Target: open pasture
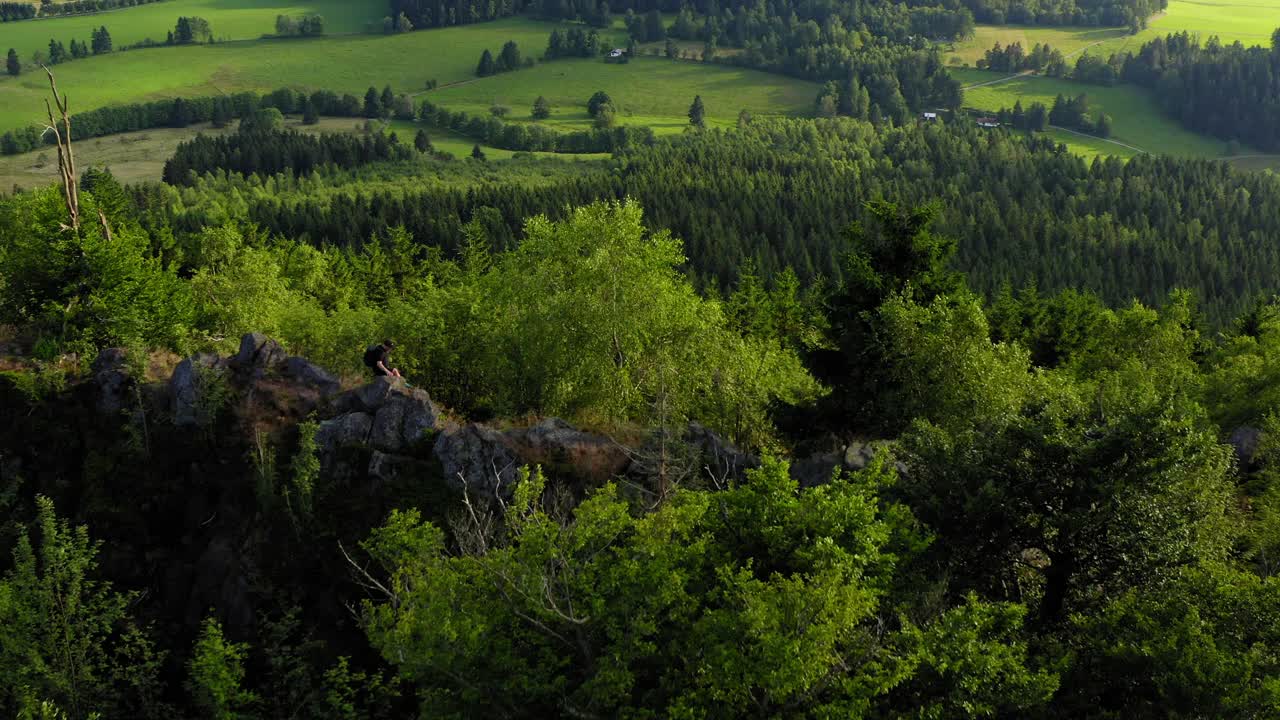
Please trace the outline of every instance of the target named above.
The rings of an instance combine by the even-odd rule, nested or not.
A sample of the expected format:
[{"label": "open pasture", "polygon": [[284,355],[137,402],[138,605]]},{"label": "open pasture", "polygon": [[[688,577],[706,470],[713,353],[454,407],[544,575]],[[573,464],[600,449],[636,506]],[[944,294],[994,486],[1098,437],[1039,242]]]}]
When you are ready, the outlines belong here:
[{"label": "open pasture", "polygon": [[1003,47],[1018,41],[1028,50],[1037,43],[1046,43],[1068,55],[1087,52],[1105,57],[1126,50],[1136,50],[1154,38],[1182,31],[1200,35],[1203,40],[1217,34],[1225,44],[1238,41],[1246,45],[1269,45],[1272,31],[1280,26],[1280,0],[1170,0],[1167,10],[1151,18],[1148,28],[1132,36],[1125,28],[1058,27],[1009,25],[1001,26],[979,25],[971,39],[955,44],[943,53],[948,65],[972,65],[998,41]]},{"label": "open pasture", "polygon": [[[1125,84],[1108,87],[1032,75],[1023,75],[992,84],[966,89],[964,104],[968,107],[991,112],[1010,107],[1020,100],[1024,108],[1037,101],[1051,107],[1057,94],[1073,97],[1082,93],[1088,97],[1091,117],[1097,118],[1100,112],[1110,115],[1113,121],[1113,140],[1133,146],[1147,152],[1211,158],[1224,156],[1226,149],[1225,142],[1184,129],[1177,121],[1163,114],[1155,100],[1145,88]],[[952,70],[954,74],[966,85],[1000,79],[1000,74],[971,70]],[[1092,140],[1081,140],[1096,145]]]},{"label": "open pasture", "polygon": [[[92,31],[102,26],[107,27],[115,47],[119,48],[148,39],[163,42],[179,16],[199,16],[208,20],[215,38],[222,40],[239,40],[254,39],[273,32],[277,15],[320,15],[324,17],[326,34],[345,34],[361,32],[380,23],[387,10],[386,3],[376,0],[171,0],[86,15],[63,16],[0,24],[0,53],[14,47],[25,62],[29,61],[36,50],[47,52],[49,39],[56,39],[69,47],[71,39],[89,41]],[[76,62],[95,62],[94,57]]]},{"label": "open pasture", "polygon": [[615,104],[618,124],[650,126],[658,134],[683,131],[688,125],[687,112],[696,94],[703,97],[708,125],[733,125],[744,108],[754,115],[808,115],[819,89],[816,84],[738,67],[645,57],[640,57],[624,65],[584,59],[559,60],[528,69],[435,90],[424,96],[450,109],[485,115],[494,104],[510,107],[509,121],[529,121],[532,102],[541,94],[552,104],[552,117],[540,123],[563,130],[582,129],[592,124],[586,110],[587,99],[599,89],[609,94]]},{"label": "open pasture", "polygon": [[[73,113],[104,106],[179,96],[205,96],[244,90],[267,91],[285,86],[301,89],[325,89],[362,95],[368,87],[390,85],[398,92],[418,92],[433,78],[443,85],[475,79],[474,68],[484,48],[497,52],[506,40],[515,40],[525,55],[541,56],[554,24],[515,18],[479,24],[393,35],[355,35],[309,39],[240,41],[208,45],[154,48],[113,54],[65,63],[54,68],[60,89],[70,96]],[[42,121],[48,86],[43,74],[27,72],[16,78],[0,76],[0,131]]]}]

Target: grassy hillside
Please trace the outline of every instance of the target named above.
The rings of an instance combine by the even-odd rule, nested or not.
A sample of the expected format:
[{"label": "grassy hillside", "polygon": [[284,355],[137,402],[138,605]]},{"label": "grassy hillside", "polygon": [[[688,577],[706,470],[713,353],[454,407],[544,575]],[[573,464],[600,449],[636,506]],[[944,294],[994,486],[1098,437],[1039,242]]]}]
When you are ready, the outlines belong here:
[{"label": "grassy hillside", "polygon": [[495,103],[511,107],[510,120],[527,121],[532,103],[541,94],[553,105],[553,116],[543,124],[572,130],[588,127],[591,121],[586,111],[586,101],[597,89],[606,91],[616,103],[618,123],[651,126],[657,132],[679,132],[688,126],[687,111],[695,95],[702,95],[710,124],[728,125],[735,122],[740,110],[746,109],[754,115],[800,115],[808,112],[819,89],[815,84],[747,69],[642,56],[625,65],[610,64],[597,60],[562,60],[538,65],[532,69],[509,73],[436,90],[426,96],[450,109],[484,114]]},{"label": "grassy hillside", "polygon": [[[1089,97],[1090,113],[1094,118],[1104,112],[1112,117],[1115,126],[1112,139],[1154,153],[1165,153],[1198,157],[1218,157],[1224,154],[1226,143],[1184,129],[1177,121],[1165,116],[1146,88],[1129,85],[1106,87],[1065,80],[1028,75],[1010,79],[1006,81],[965,90],[965,105],[972,108],[992,111],[1011,106],[1020,99],[1024,107],[1036,101],[1051,107],[1056,95],[1073,96],[1083,93]],[[1000,74],[970,70],[955,70],[954,74],[966,85],[1001,78]]]},{"label": "grassy hillside", "polygon": [[1272,31],[1280,25],[1280,0],[1170,0],[1167,11],[1152,18],[1147,29],[1133,36],[1123,28],[1004,26],[978,25],[973,38],[955,45],[944,55],[949,65],[971,65],[998,41],[1003,46],[1019,41],[1027,49],[1038,43],[1046,43],[1068,55],[1085,51],[1105,57],[1126,49],[1135,50],[1155,37],[1183,31],[1198,34],[1205,39],[1216,34],[1226,43],[1238,41],[1246,45],[1268,45]]},{"label": "grassy hillside", "polygon": [[[59,87],[70,95],[73,112],[103,106],[178,95],[195,96],[242,90],[269,90],[285,85],[300,88],[324,88],[362,94],[367,87],[390,84],[399,91],[417,91],[427,80],[436,79],[442,84],[473,79],[476,62],[485,48],[497,51],[506,40],[515,40],[526,54],[541,55],[553,25],[522,19],[508,19],[495,22],[397,35],[359,35],[299,40],[257,40],[206,45],[145,49],[70,62],[56,67]],[[0,131],[42,120],[47,81],[38,73],[25,73],[18,78],[0,77]]]},{"label": "grassy hillside", "polygon": [[273,31],[276,15],[320,14],[325,18],[326,33],[341,34],[364,31],[368,23],[379,22],[387,11],[387,4],[381,0],[171,0],[89,15],[60,17],[0,24],[0,52],[14,47],[25,61],[29,61],[35,50],[46,50],[50,39],[55,38],[69,47],[71,38],[89,41],[91,32],[101,26],[107,26],[116,47],[122,47],[149,38],[162,42],[180,16],[198,16],[207,19],[216,38],[230,40],[254,39]]}]

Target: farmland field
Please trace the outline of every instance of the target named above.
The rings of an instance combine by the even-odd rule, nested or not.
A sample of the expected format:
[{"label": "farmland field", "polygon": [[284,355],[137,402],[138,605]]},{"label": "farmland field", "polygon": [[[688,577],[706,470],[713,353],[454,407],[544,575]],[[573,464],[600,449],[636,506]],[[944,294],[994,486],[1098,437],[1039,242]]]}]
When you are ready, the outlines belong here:
[{"label": "farmland field", "polygon": [[[421,90],[427,80],[435,79],[444,84],[474,79],[475,64],[484,49],[498,50],[507,39],[516,41],[526,55],[541,55],[554,24],[520,19],[506,20],[389,36],[359,35],[299,40],[260,40],[138,50],[65,63],[56,67],[59,88],[70,96],[73,112],[111,105],[177,96],[205,96],[241,90],[264,91],[286,86],[302,89],[324,89],[362,94],[367,87],[390,85],[398,91]],[[48,82],[41,74],[26,72],[18,78],[0,78],[0,131],[40,121]]]},{"label": "farmland field", "polygon": [[532,69],[490,77],[433,91],[425,96],[450,109],[484,114],[494,103],[511,107],[511,120],[527,120],[532,102],[541,94],[551,102],[554,114],[542,124],[569,129],[580,129],[591,125],[585,107],[587,99],[598,90],[606,90],[615,104],[619,124],[650,125],[657,133],[682,131],[688,124],[686,114],[695,95],[702,95],[709,125],[732,125],[743,108],[755,115],[806,115],[819,89],[816,84],[737,67],[642,57],[622,66],[586,59],[562,60],[538,65]]},{"label": "farmland field", "polygon": [[37,50],[46,51],[51,37],[69,46],[72,38],[89,41],[91,32],[101,26],[107,27],[116,48],[150,39],[162,43],[179,16],[199,16],[208,20],[215,38],[222,40],[238,40],[253,39],[273,32],[276,15],[318,14],[324,17],[326,34],[344,34],[364,31],[372,23],[379,23],[386,12],[386,4],[375,0],[172,0],[93,14],[58,17],[0,24],[0,52],[14,47],[25,61]]},{"label": "farmland field", "polygon": [[1085,51],[1107,57],[1113,53],[1128,49],[1136,51],[1141,45],[1157,37],[1184,31],[1200,35],[1204,39],[1217,34],[1225,44],[1238,41],[1246,45],[1268,45],[1273,30],[1280,26],[1280,0],[1171,0],[1166,11],[1152,18],[1147,29],[1133,36],[1123,28],[1052,27],[1030,26],[979,26],[972,39],[955,45],[945,56],[948,64],[971,65],[998,41],[1002,45],[1019,42],[1028,49],[1037,43],[1047,43],[1067,54]]},{"label": "farmland field", "polygon": [[[165,161],[172,156],[178,144],[199,134],[218,135],[235,132],[235,124],[219,130],[205,123],[181,129],[160,128],[83,140],[75,144],[76,160],[81,168],[107,166],[121,182],[160,181]],[[8,192],[14,185],[29,188],[54,182],[57,177],[56,151],[52,146],[17,155],[0,156],[0,192]],[[470,156],[475,140],[444,130],[427,128],[435,149],[461,159]],[[303,126],[298,118],[288,118],[285,127],[308,132],[355,132],[362,128],[363,121],[351,118],[322,118],[318,125]],[[551,153],[524,153],[528,155],[560,159],[570,163],[610,157],[606,154],[559,155]],[[411,142],[418,128],[412,123],[398,121],[391,124],[390,130],[397,132],[402,142]],[[512,151],[482,146],[487,158],[492,161],[508,160],[517,154]]]},{"label": "farmland field", "polygon": [[[1113,118],[1113,139],[1136,147],[1148,152],[1212,158],[1223,156],[1227,143],[1183,129],[1177,121],[1164,115],[1147,90],[1133,85],[1101,86],[1039,76],[1026,75],[995,84],[965,90],[965,105],[972,108],[991,111],[1012,107],[1019,99],[1025,108],[1035,101],[1051,107],[1056,95],[1074,96],[1084,93],[1089,99],[1090,115],[1095,117],[1104,112]],[[1001,77],[994,73],[970,70],[952,71],[965,85]]]}]

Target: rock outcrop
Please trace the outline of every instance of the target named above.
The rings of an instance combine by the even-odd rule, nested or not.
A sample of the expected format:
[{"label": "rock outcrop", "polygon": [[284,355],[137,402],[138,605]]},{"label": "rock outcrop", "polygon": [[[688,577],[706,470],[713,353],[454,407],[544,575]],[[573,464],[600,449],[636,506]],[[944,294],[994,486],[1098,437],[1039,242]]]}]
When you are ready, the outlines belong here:
[{"label": "rock outcrop", "polygon": [[1253,468],[1254,462],[1263,434],[1259,428],[1248,426],[1239,426],[1229,436],[1228,443],[1234,448],[1238,462],[1238,466],[1242,472],[1246,472]]},{"label": "rock outcrop", "polygon": [[101,351],[91,366],[96,393],[96,408],[102,415],[114,415],[120,412],[125,405],[126,396],[133,381],[127,369],[127,351],[122,348],[108,348]]}]

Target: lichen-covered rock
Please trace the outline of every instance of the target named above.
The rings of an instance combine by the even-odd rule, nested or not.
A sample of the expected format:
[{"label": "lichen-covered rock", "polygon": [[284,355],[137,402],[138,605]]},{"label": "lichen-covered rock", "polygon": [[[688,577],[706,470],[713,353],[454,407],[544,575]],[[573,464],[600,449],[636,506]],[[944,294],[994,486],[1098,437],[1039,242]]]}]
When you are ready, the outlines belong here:
[{"label": "lichen-covered rock", "polygon": [[283,372],[285,376],[301,384],[314,389],[322,395],[330,395],[336,393],[340,390],[340,384],[337,378],[326,370],[302,357],[290,356],[283,361]]},{"label": "lichen-covered rock", "polygon": [[1253,465],[1256,454],[1263,435],[1262,431],[1258,428],[1250,426],[1241,426],[1234,429],[1228,441],[1235,451],[1239,467],[1243,470],[1249,470]]},{"label": "lichen-covered rock", "polygon": [[424,478],[429,474],[429,467],[425,462],[419,459],[402,455],[386,453],[375,450],[371,455],[368,470],[368,475],[371,479],[386,482]]},{"label": "lichen-covered rock", "polygon": [[521,430],[510,431],[508,435],[525,464],[538,464],[564,471],[581,479],[596,481],[604,481],[625,472],[631,461],[631,456],[626,448],[605,436],[581,431],[559,418],[547,418],[532,426]]},{"label": "lichen-covered rock", "polygon": [[377,449],[389,452],[396,452],[402,449],[404,442],[402,434],[407,403],[399,402],[390,402],[377,409],[373,417],[372,427],[369,440],[371,445]]},{"label": "lichen-covered rock", "polygon": [[402,447],[411,450],[421,444],[425,444],[435,432],[443,428],[442,416],[428,394],[424,390],[412,389],[404,402],[404,413],[401,428]]},{"label": "lichen-covered rock", "polygon": [[486,500],[510,495],[517,477],[518,468],[524,464],[508,445],[505,436],[487,425],[471,424],[446,428],[437,438],[433,450],[441,465],[446,482],[455,489]]},{"label": "lichen-covered rock", "polygon": [[682,439],[694,453],[700,470],[705,473],[710,473],[718,479],[742,477],[746,470],[757,468],[761,464],[759,458],[739,450],[736,446],[722,438],[716,433],[697,423],[690,423]]},{"label": "lichen-covered rock", "polygon": [[322,455],[330,455],[341,448],[368,444],[374,419],[366,413],[354,412],[344,414],[322,422],[316,432],[316,443]]},{"label": "lichen-covered rock", "polygon": [[101,351],[91,366],[96,390],[96,406],[99,413],[106,415],[118,414],[124,406],[127,392],[132,381],[127,370],[127,352],[122,348],[108,348]]},{"label": "lichen-covered rock", "polygon": [[282,347],[274,340],[260,333],[249,333],[242,337],[238,353],[231,360],[232,366],[243,371],[272,369],[285,360],[286,354]]},{"label": "lichen-covered rock", "polygon": [[839,453],[831,452],[794,460],[790,465],[790,476],[803,488],[812,487],[830,482],[835,471],[841,468],[843,458]]},{"label": "lichen-covered rock", "polygon": [[175,369],[169,381],[169,389],[172,420],[175,426],[182,427],[199,425],[208,420],[209,409],[206,395],[208,383],[202,376],[205,371],[217,372],[223,368],[225,364],[217,355],[206,353],[199,353],[180,362]]}]

